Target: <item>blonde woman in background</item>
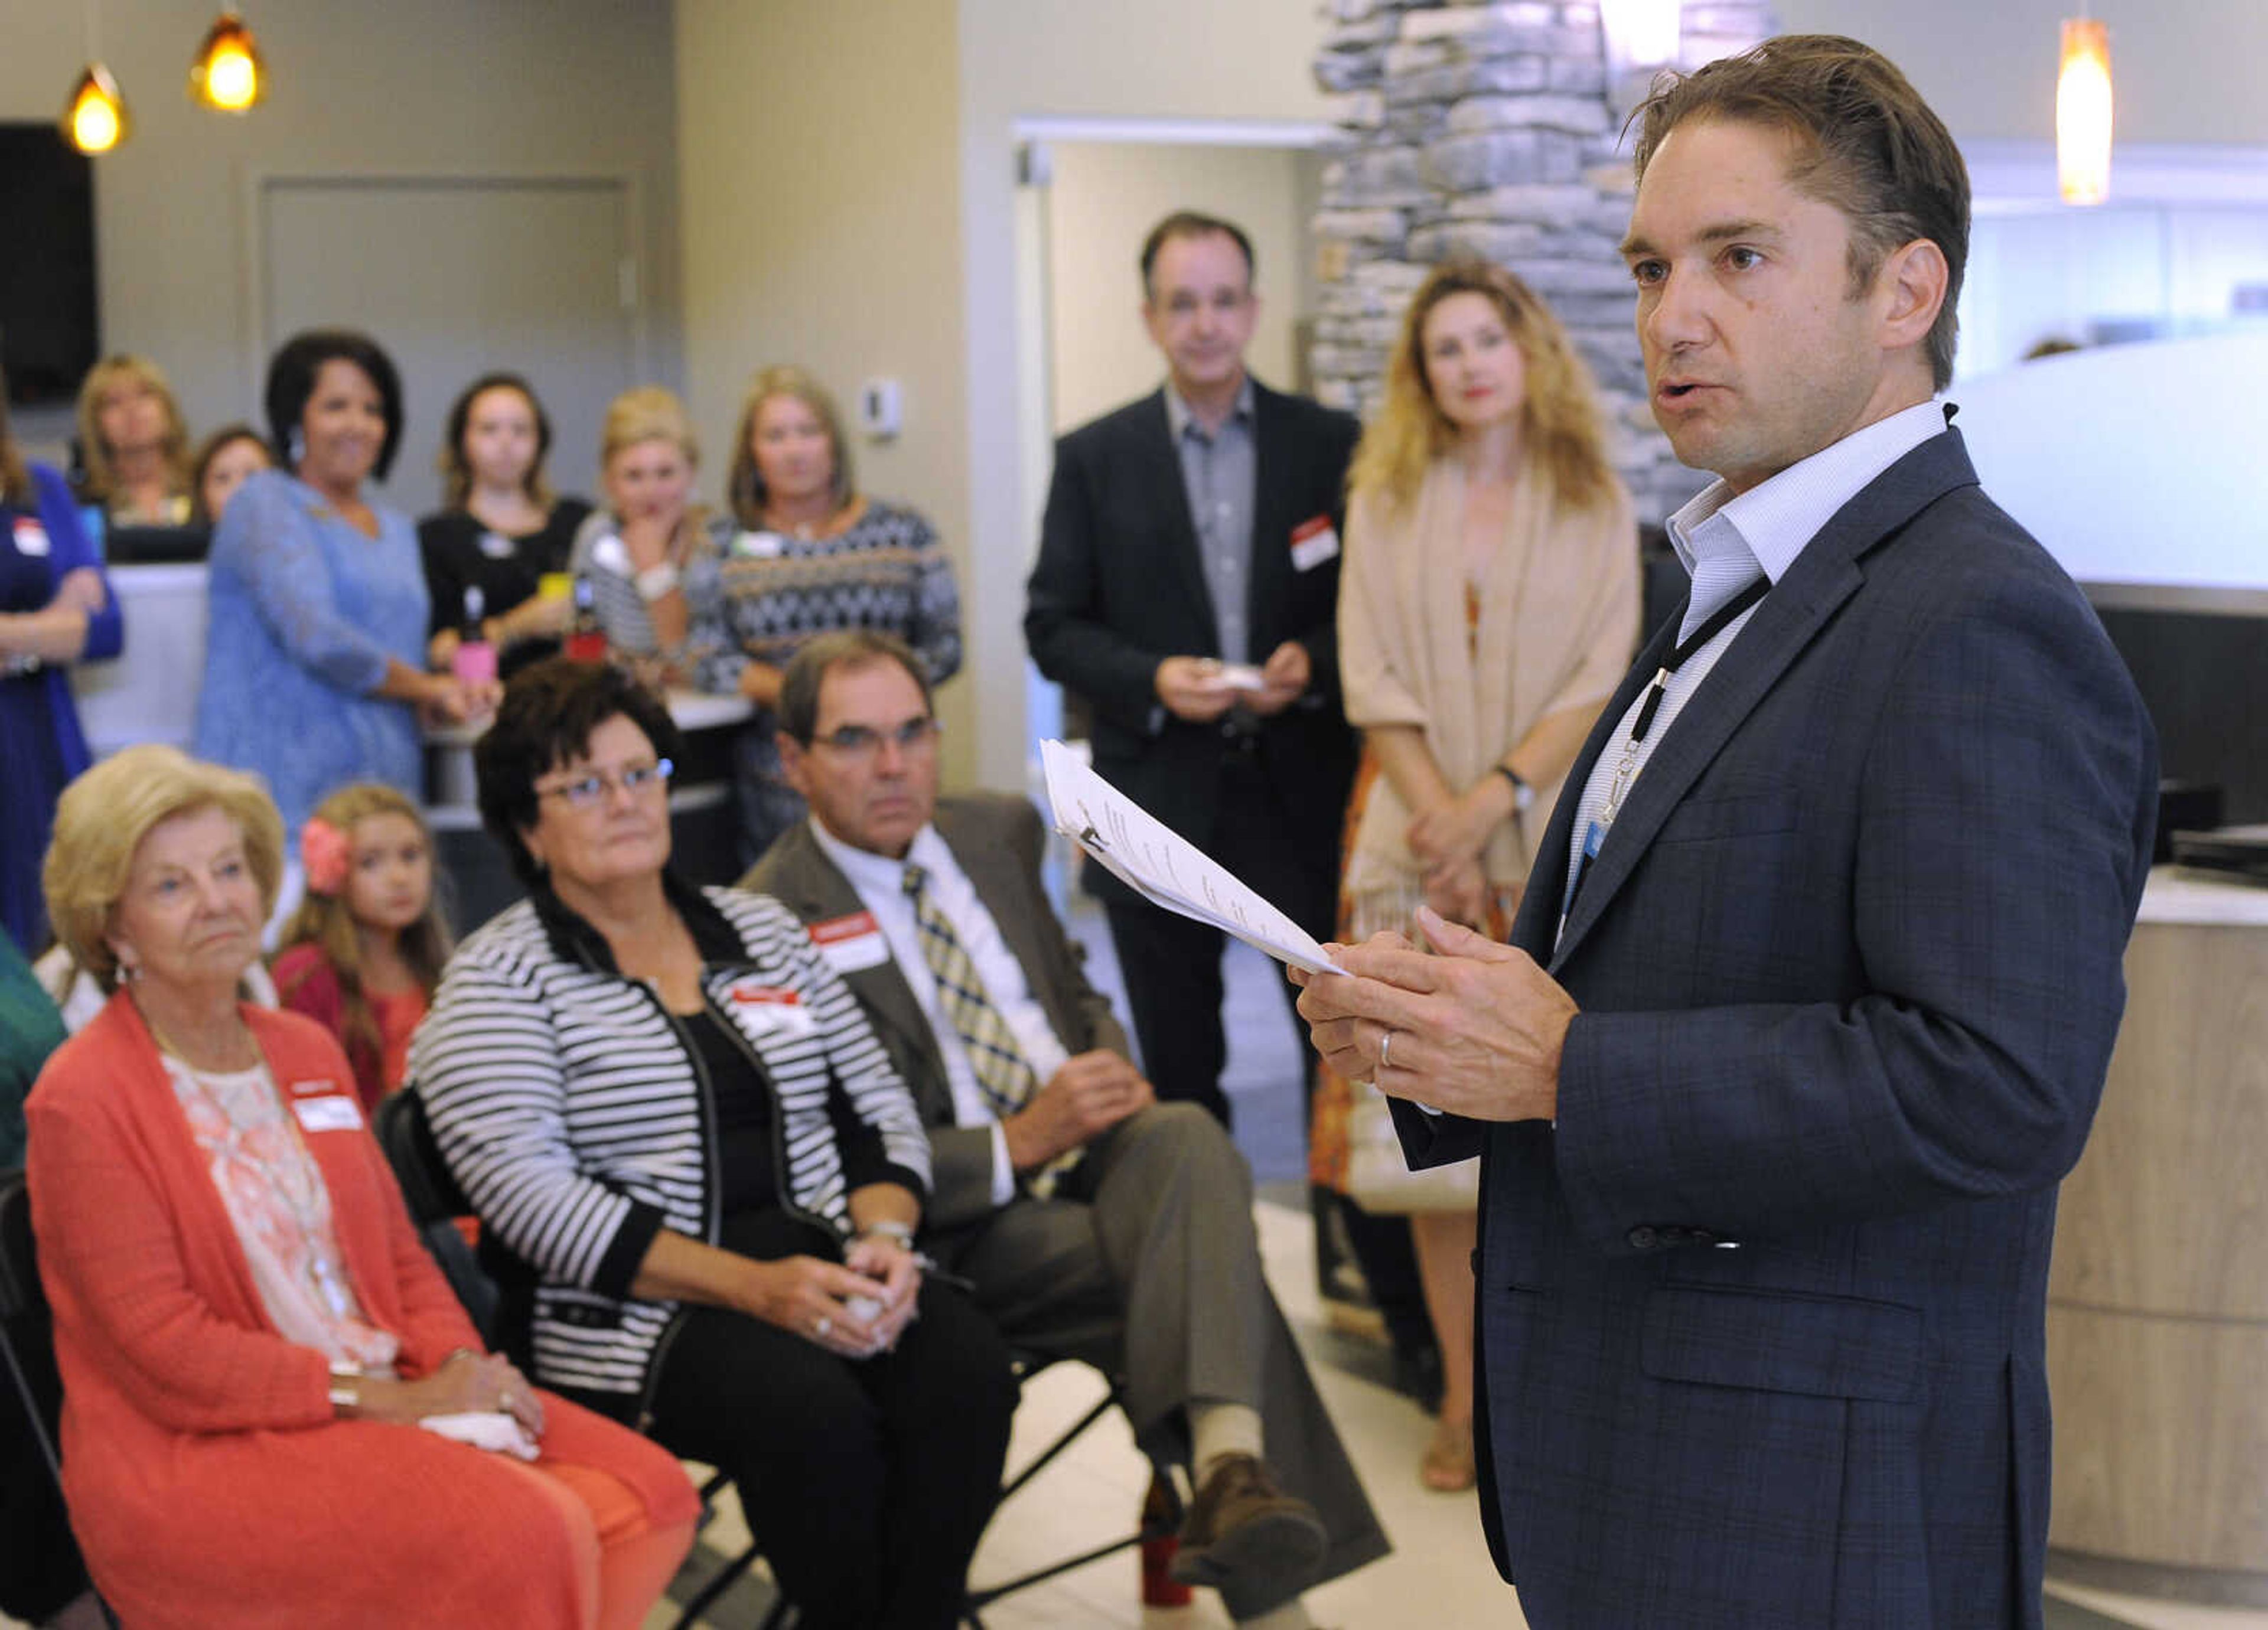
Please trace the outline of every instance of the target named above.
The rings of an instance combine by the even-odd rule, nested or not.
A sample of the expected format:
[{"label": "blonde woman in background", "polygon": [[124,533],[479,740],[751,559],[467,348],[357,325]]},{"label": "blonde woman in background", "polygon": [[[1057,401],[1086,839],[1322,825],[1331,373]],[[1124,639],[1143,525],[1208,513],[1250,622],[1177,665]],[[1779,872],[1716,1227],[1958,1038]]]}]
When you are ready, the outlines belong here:
[{"label": "blonde woman in background", "polygon": [[773,715],[784,668],[804,645],[821,634],[853,628],[884,632],[901,639],[915,653],[932,687],[957,673],[962,657],[959,601],[952,565],[932,526],[912,508],[871,498],[858,490],[840,413],[829,394],[802,368],[777,365],[759,371],[748,388],[737,431],[728,487],[736,523],[722,566],[722,638],[703,675],[704,689],[737,691],[757,705],[759,717],[743,736],[736,776],[745,858],[753,860],[804,814],[804,804],[781,774]]},{"label": "blonde woman in background", "polygon": [[154,362],[136,355],[115,354],[96,364],[85,377],[77,402],[77,427],[85,473],[78,496],[111,526],[180,526],[191,520],[190,444],[188,428],[165,375]]},{"label": "blonde woman in background", "polygon": [[[1638,553],[1631,502],[1606,461],[1591,383],[1555,317],[1518,278],[1494,265],[1462,260],[1438,267],[1415,295],[1390,363],[1384,409],[1366,431],[1351,468],[1345,568],[1339,606],[1340,660],[1348,719],[1365,732],[1365,755],[1351,801],[1340,931],[1351,941],[1383,929],[1415,934],[1410,918],[1418,904],[1502,939],[1522,896],[1532,851],[1561,781],[1625,668],[1638,630]],[[1473,1210],[1415,1211],[1411,1225],[1443,1361],[1445,1388],[1435,1437],[1422,1466],[1426,1485],[1447,1491],[1473,1484]],[[1345,1102],[1346,1084],[1327,1081],[1324,1095]]]},{"label": "blonde woman in background", "polygon": [[716,630],[718,547],[731,527],[694,500],[700,454],[690,420],[681,402],[666,389],[646,386],[624,392],[610,404],[602,428],[601,465],[605,505],[583,524],[571,549],[568,570],[592,584],[598,616],[613,654],[630,659],[648,679],[686,683]]}]

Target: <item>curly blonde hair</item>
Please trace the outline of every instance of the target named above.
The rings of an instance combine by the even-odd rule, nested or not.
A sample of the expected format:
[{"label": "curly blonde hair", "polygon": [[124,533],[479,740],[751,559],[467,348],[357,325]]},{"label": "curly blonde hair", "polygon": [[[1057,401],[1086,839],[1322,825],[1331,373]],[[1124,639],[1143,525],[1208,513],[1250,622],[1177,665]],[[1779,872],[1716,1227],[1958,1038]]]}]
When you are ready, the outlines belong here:
[{"label": "curly blonde hair", "polygon": [[1429,465],[1453,447],[1461,432],[1434,399],[1425,373],[1424,326],[1435,306],[1456,293],[1477,293],[1493,304],[1525,361],[1525,399],[1521,412],[1523,448],[1550,476],[1561,501],[1577,509],[1608,501],[1615,490],[1591,377],[1557,319],[1539,297],[1508,269],[1473,258],[1456,258],[1437,266],[1413,296],[1388,365],[1384,404],[1362,436],[1349,470],[1350,493],[1378,493],[1393,510],[1413,502]]},{"label": "curly blonde hair", "polygon": [[[422,916],[399,936],[400,951],[430,1000],[453,948],[453,940],[438,902],[439,870],[430,827],[417,804],[389,785],[355,782],[331,793],[315,809],[313,818],[328,823],[351,843],[355,823],[371,815],[399,815],[415,822],[433,859],[435,884]],[[344,888],[326,896],[310,886],[283,934],[279,950],[313,941],[335,972],[339,985],[345,1037],[377,1051],[383,1046],[380,1031],[364,985],[361,944]],[[292,992],[280,990],[278,994],[288,1002]]]},{"label": "curly blonde hair", "polygon": [[262,921],[273,911],[283,870],[284,829],[280,815],[259,778],[195,759],[168,745],[144,744],[128,747],[82,773],[65,788],[59,800],[41,880],[53,930],[76,965],[93,977],[106,994],[117,988],[119,963],[107,936],[114,908],[125,891],[136,852],[151,830],[173,818],[217,808],[233,821],[244,842],[246,859],[259,890]]}]

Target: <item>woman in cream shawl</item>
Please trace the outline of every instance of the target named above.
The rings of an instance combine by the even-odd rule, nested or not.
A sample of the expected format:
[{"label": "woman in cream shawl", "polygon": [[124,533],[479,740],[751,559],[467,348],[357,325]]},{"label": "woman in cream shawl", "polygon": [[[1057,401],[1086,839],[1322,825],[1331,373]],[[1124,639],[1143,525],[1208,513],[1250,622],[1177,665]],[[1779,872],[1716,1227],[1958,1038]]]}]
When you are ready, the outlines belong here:
[{"label": "woman in cream shawl", "polygon": [[[1524,887],[1532,853],[1566,772],[1628,664],[1638,627],[1638,554],[1631,502],[1606,461],[1590,380],[1557,321],[1532,291],[1504,269],[1462,260],[1439,266],[1415,295],[1389,365],[1386,401],[1353,459],[1339,620],[1341,666],[1348,719],[1365,732],[1366,754],[1351,809],[1341,933],[1351,940],[1383,927],[1408,932],[1417,904],[1503,938]],[[1421,1472],[1429,1486],[1454,1490],[1472,1484],[1472,1210],[1415,1213],[1412,1228],[1443,1361],[1445,1389],[1437,1432]]]}]

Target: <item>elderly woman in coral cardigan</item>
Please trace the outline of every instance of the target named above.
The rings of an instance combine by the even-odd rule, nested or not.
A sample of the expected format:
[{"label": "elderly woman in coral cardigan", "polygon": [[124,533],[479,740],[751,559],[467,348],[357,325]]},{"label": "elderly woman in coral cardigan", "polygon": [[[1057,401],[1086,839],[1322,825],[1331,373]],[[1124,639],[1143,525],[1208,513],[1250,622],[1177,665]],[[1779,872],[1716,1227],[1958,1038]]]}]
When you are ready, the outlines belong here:
[{"label": "elderly woman in coral cardigan", "polygon": [[158,747],[139,747],[90,770],[63,793],[43,877],[53,921],[79,962],[116,991],[99,1016],[52,1057],[28,1101],[33,1213],[65,1390],[63,1431],[66,1498],[94,1580],[126,1623],[137,1627],[335,1625],[637,1626],[688,1549],[697,1501],[675,1461],[629,1430],[534,1389],[503,1359],[490,1356],[424,1250],[362,1117],[338,1043],[313,1022],[239,1003],[236,982],[254,958],[282,867],[280,818],[257,782]]}]

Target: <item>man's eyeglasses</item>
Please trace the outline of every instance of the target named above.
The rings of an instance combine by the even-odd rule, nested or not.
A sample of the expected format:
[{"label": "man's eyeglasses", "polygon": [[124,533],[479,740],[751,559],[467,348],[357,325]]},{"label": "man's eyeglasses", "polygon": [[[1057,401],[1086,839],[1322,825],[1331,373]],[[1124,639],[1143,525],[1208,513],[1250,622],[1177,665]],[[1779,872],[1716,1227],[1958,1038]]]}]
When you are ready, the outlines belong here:
[{"label": "man's eyeglasses", "polygon": [[560,796],[571,807],[581,810],[598,807],[612,789],[618,787],[635,797],[666,787],[674,771],[673,760],[664,757],[650,764],[631,765],[616,771],[596,771],[570,781],[536,789],[538,797]]},{"label": "man's eyeglasses", "polygon": [[814,745],[822,746],[844,757],[857,759],[870,758],[877,753],[885,739],[894,742],[902,751],[909,754],[934,744],[942,727],[934,717],[922,717],[908,720],[893,730],[880,730],[862,725],[847,725],[814,739]]}]

